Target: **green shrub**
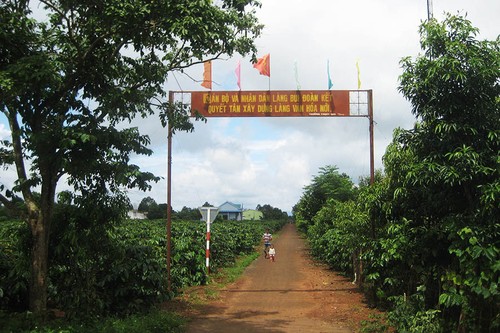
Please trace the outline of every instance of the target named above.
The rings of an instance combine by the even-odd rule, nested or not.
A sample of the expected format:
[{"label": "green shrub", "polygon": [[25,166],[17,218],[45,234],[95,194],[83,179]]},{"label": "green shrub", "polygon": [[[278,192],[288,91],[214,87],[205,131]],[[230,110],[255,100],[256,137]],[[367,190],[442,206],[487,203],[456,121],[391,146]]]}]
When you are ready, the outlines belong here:
[{"label": "green shrub", "polygon": [[397,332],[406,333],[438,333],[443,331],[442,324],[439,315],[440,311],[435,309],[425,309],[424,304],[424,297],[420,294],[415,294],[407,299],[403,296],[393,297],[391,298],[395,304],[393,310],[389,312],[388,317],[390,323],[396,328]]},{"label": "green shrub", "polygon": [[390,327],[386,322],[386,317],[383,315],[370,315],[368,320],[365,320],[361,321],[361,326],[360,333],[384,333],[389,331],[389,327]]},{"label": "green shrub", "polygon": [[[171,269],[172,294],[167,289],[165,220],[126,220],[121,222],[103,223],[87,220],[94,218],[71,206],[61,206],[54,217],[49,256],[49,292],[48,307],[63,310],[67,319],[88,319],[100,316],[128,315],[146,311],[154,305],[174,295],[176,291],[187,286],[205,284],[208,280],[205,264],[206,226],[204,222],[178,221],[172,222],[172,246]],[[3,269],[0,273],[1,284],[0,305],[9,312],[15,309],[23,311],[27,309],[26,284],[29,278],[28,249],[23,236],[27,231],[22,222],[8,226],[2,223],[0,233],[9,237],[2,237],[0,263]],[[212,224],[211,255],[211,272],[221,267],[231,265],[238,255],[251,252],[260,241],[266,227],[273,232],[278,231],[286,221],[223,221]],[[11,304],[21,304],[18,309]]]},{"label": "green shrub", "polygon": [[26,224],[20,221],[10,221],[0,223],[0,308],[7,308],[16,311],[21,311],[26,310],[28,298],[28,282],[30,277],[29,250],[29,238],[30,232]]}]

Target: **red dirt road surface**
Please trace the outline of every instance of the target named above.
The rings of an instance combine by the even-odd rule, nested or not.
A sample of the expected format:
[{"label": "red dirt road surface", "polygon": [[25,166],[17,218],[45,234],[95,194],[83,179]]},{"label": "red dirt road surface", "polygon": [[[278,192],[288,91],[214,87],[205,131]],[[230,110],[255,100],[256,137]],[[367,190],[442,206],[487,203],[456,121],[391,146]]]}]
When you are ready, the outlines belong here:
[{"label": "red dirt road surface", "polygon": [[276,262],[265,259],[263,254],[249,266],[238,280],[221,291],[220,296],[215,300],[194,310],[189,313],[190,321],[186,328],[186,333],[223,332],[239,333],[250,332],[264,333],[269,332],[300,333],[309,332],[357,332],[360,327],[359,320],[366,320],[377,311],[369,309],[363,301],[363,296],[351,282],[311,260],[304,241],[298,233],[294,224],[287,224],[273,242],[276,249]]}]

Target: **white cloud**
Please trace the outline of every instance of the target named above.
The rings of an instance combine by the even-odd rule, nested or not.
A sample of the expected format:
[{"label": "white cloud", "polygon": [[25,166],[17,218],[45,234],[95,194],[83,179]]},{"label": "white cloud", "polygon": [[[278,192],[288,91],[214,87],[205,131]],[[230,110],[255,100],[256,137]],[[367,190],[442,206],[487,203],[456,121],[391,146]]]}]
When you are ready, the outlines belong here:
[{"label": "white cloud", "polygon": [[9,138],[11,133],[9,129],[7,128],[6,128],[5,124],[1,123],[0,124],[0,140],[4,140]]},{"label": "white cloud", "polygon": [[[323,0],[310,1],[298,0],[263,0],[258,14],[265,27],[262,37],[257,40],[260,56],[271,53],[271,80],[258,74],[247,58],[242,59],[238,56],[213,63],[214,90],[236,89],[235,69],[237,62],[241,61],[242,89],[250,90],[293,90],[297,88],[294,69],[297,63],[299,84],[303,90],[327,89],[326,61],[330,60],[330,72],[335,89],[357,89],[357,75],[355,63],[359,59],[363,89],[373,89],[375,130],[375,168],[382,168],[381,159],[396,127],[411,128],[414,122],[410,105],[397,90],[399,76],[402,72],[399,62],[404,56],[417,56],[420,52],[418,27],[427,17],[427,1],[371,0],[347,1]],[[208,123],[196,122],[194,133],[178,133],[173,137],[172,164],[172,203],[174,209],[200,206],[206,201],[218,206],[227,200],[252,208],[259,204],[269,204],[289,212],[299,199],[304,188],[324,165],[334,165],[357,181],[359,176],[369,176],[369,142],[368,119],[362,118],[209,118]],[[148,192],[129,191],[130,197],[136,205],[146,196],[151,196],[159,203],[166,203],[167,132],[160,124],[158,116],[132,122],[145,134],[150,135],[154,156],[134,158],[134,163],[164,178]],[[472,2],[464,0],[434,0],[434,16],[441,20],[445,11],[454,14],[461,10],[481,32],[480,39],[495,39],[498,34],[499,1],[489,0]],[[165,90],[204,90],[186,75],[171,73]],[[186,70],[190,77],[201,79],[203,67],[197,66]],[[0,136],[5,129],[0,123]]]}]

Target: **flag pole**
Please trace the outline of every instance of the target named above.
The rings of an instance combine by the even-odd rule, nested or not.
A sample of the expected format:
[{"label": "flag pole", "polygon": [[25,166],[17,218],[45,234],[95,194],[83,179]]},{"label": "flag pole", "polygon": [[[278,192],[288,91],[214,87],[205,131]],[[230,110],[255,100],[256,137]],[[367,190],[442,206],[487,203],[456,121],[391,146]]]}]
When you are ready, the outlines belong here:
[{"label": "flag pole", "polygon": [[271,90],[271,68],[270,59],[270,55],[269,58],[269,74],[268,79],[269,77],[268,81],[269,87],[268,86],[270,92]]},{"label": "flag pole", "polygon": [[253,67],[257,69],[261,75],[268,76],[268,88],[270,91],[271,87],[271,83],[270,76],[271,78],[270,71],[270,54],[267,54],[261,58],[260,57],[256,63],[254,63]]},{"label": "flag pole", "polygon": [[428,20],[431,20],[433,17],[433,11],[432,4],[432,0],[427,0],[427,6]]},{"label": "flag pole", "polygon": [[327,81],[328,90],[332,90],[331,89],[333,86],[333,84],[331,80],[330,72],[329,59],[327,59],[327,71],[328,83]]}]

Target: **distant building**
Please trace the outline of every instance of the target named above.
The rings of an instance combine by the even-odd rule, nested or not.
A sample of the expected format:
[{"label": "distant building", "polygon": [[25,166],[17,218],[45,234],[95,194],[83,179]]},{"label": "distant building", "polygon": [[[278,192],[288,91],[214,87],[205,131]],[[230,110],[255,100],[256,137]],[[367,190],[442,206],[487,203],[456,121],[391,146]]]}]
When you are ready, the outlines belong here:
[{"label": "distant building", "polygon": [[243,208],[242,204],[236,204],[228,201],[219,206],[219,211],[218,215],[222,217],[225,220],[234,220],[241,221],[243,218]]},{"label": "distant building", "polygon": [[147,215],[144,213],[140,212],[136,210],[129,210],[127,214],[129,219],[147,219]]},{"label": "distant building", "polygon": [[263,218],[263,214],[261,211],[248,209],[243,211],[243,220],[260,220]]}]

